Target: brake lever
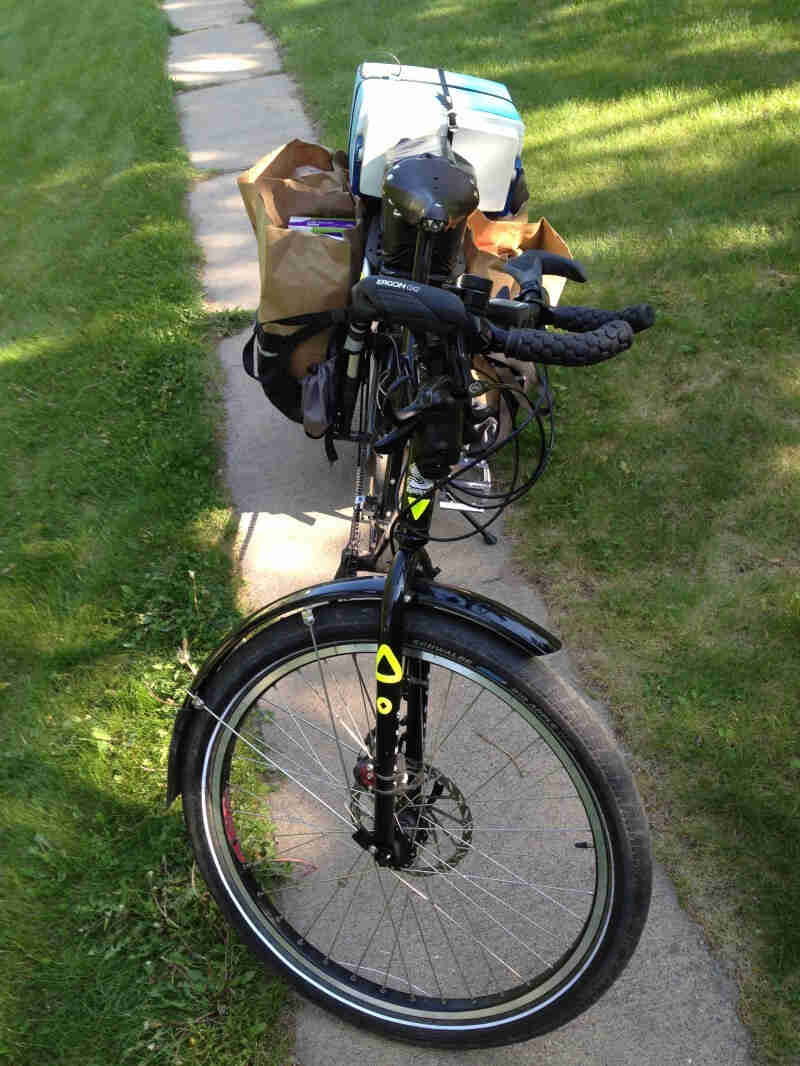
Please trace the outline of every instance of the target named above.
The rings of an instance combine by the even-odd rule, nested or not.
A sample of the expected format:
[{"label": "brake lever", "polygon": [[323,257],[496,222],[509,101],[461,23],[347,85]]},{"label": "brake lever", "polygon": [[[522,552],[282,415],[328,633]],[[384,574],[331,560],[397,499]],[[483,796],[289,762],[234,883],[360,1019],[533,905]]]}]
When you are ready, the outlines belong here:
[{"label": "brake lever", "polygon": [[516,280],[520,287],[519,299],[523,302],[539,305],[543,308],[550,303],[541,282],[544,273],[558,276],[581,283],[586,283],[587,277],[580,263],[572,259],[547,251],[531,249],[504,263],[502,269]]},{"label": "brake lever", "polygon": [[531,249],[505,262],[503,268],[504,272],[511,274],[521,285],[529,279],[539,282],[544,273],[563,277],[583,284],[588,280],[582,265],[577,261],[558,254],[537,249]]},{"label": "brake lever", "polygon": [[373,450],[380,455],[391,451],[394,447],[410,438],[416,429],[420,417],[426,412],[434,408],[448,406],[458,401],[454,394],[451,380],[445,375],[432,380],[420,388],[411,403],[405,407],[393,409],[391,413],[398,425],[387,434],[377,440],[373,445]]},{"label": "brake lever", "polygon": [[403,423],[416,417],[426,411],[438,407],[449,406],[457,400],[453,391],[451,378],[442,375],[421,386],[411,403],[405,407],[393,410],[393,415],[398,423]]}]

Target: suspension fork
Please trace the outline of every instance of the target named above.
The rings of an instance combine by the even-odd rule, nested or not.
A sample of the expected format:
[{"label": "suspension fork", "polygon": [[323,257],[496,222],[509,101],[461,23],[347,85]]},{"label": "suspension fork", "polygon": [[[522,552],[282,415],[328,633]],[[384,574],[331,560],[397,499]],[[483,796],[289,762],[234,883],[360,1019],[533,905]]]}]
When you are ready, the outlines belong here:
[{"label": "suspension fork", "polygon": [[376,860],[383,865],[407,865],[413,855],[413,843],[403,832],[396,819],[396,769],[399,714],[404,696],[406,712],[405,735],[405,756],[409,779],[407,798],[412,806],[417,806],[421,792],[427,709],[428,665],[414,660],[403,664],[404,613],[411,600],[414,574],[419,566],[431,565],[425,552],[434,506],[434,491],[432,487],[427,495],[413,496],[408,490],[403,504],[407,515],[400,520],[398,537],[400,544],[385,582],[380,619],[379,642],[376,657],[376,707],[377,713],[374,769],[376,778],[373,841]]}]

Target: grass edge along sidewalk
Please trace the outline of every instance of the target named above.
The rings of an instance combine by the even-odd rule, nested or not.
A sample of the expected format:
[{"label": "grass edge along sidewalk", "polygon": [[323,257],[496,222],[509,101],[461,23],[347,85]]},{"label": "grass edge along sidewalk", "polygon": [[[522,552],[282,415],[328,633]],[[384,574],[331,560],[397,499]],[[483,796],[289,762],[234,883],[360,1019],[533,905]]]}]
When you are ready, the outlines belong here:
[{"label": "grass edge along sidewalk", "polygon": [[545,592],[558,627],[598,693],[606,698],[634,755],[650,809],[658,852],[715,947],[734,962],[742,994],[739,1010],[754,1032],[763,1061],[793,1063],[800,1054],[800,873],[798,716],[800,603],[797,515],[800,511],[799,341],[796,311],[800,295],[797,217],[800,107],[796,63],[798,28],[789,0],[768,0],[752,9],[731,9],[720,0],[580,2],[522,13],[499,0],[468,9],[438,0],[381,11],[336,0],[320,5],[259,0],[256,11],[281,44],[283,59],[331,147],[344,146],[355,67],[363,60],[388,57],[505,81],[527,125],[524,157],[534,215],[547,214],[589,270],[590,286],[569,288],[564,299],[612,307],[647,298],[659,309],[659,325],[629,355],[591,373],[557,372],[559,442],[552,467],[513,519],[519,558]]},{"label": "grass edge along sidewalk", "polygon": [[0,993],[0,1061],[20,1066],[47,1061],[102,1066],[108,1063],[284,1066],[290,1054],[285,991],[254,967],[195,877],[179,810],[164,811],[165,758],[175,709],[191,670],[236,620],[228,509],[218,475],[219,384],[211,340],[221,321],[201,312],[197,252],[184,206],[191,175],[180,140],[171,86],[164,71],[169,27],[154,1],[122,0],[114,4],[32,0],[24,5],[3,4],[0,176],[0,294],[0,442],[3,512],[0,530],[0,774],[4,830],[0,847],[0,940],[4,979]]}]

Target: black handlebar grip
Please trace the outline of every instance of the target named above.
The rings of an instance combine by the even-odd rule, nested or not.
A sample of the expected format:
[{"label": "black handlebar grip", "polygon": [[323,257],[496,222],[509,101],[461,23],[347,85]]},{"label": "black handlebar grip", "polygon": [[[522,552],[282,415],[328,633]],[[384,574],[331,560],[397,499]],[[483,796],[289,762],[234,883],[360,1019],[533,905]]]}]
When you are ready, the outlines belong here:
[{"label": "black handlebar grip", "polygon": [[605,324],[594,330],[580,333],[554,333],[541,330],[513,329],[507,332],[503,349],[507,356],[526,362],[536,362],[547,365],[578,366],[587,366],[605,361],[628,349],[633,342],[633,328],[626,322],[619,319]]},{"label": "black handlebar grip", "polygon": [[621,320],[627,322],[634,332],[640,332],[652,326],[655,320],[654,308],[647,304],[640,304],[617,311],[608,311],[596,308],[576,306],[564,306],[545,309],[541,319],[544,324],[551,324],[559,328],[580,333],[594,330],[610,321]]}]

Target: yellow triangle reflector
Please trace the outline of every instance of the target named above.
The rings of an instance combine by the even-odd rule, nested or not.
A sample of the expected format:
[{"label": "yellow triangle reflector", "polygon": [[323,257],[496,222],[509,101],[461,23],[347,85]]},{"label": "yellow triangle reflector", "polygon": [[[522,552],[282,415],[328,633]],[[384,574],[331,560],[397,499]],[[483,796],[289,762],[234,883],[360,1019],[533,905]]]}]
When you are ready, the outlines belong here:
[{"label": "yellow triangle reflector", "polygon": [[386,644],[382,644],[378,649],[376,657],[376,680],[385,683],[396,683],[401,681],[403,677],[403,670],[394,653],[390,647]]},{"label": "yellow triangle reflector", "polygon": [[430,503],[430,499],[425,498],[421,499],[416,499],[416,502],[411,502],[416,498],[408,496],[408,501],[411,512],[415,520],[418,520],[425,511]]}]

